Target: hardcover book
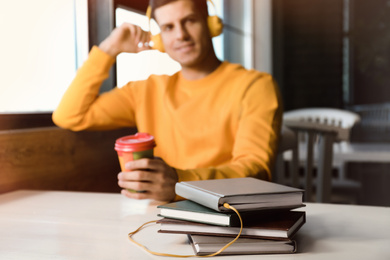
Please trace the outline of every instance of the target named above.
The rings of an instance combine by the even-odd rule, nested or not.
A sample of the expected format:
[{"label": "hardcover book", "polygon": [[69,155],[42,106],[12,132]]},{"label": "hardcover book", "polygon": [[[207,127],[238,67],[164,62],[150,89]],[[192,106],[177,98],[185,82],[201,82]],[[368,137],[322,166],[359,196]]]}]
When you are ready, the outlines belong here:
[{"label": "hardcover book", "polygon": [[240,211],[267,209],[274,209],[300,207],[303,205],[303,190],[254,178],[247,177],[247,178],[214,179],[210,180],[190,181],[176,183],[175,190],[177,195],[217,211],[225,212],[230,210],[224,207],[224,203],[228,203]]},{"label": "hardcover book", "polygon": [[[249,238],[239,238],[238,240],[223,251],[220,255],[254,254],[291,253],[296,252],[296,245],[295,241],[291,240],[282,241],[274,240],[251,239]],[[219,250],[228,243],[233,240],[232,238],[224,237],[206,236],[192,235],[188,235],[190,243],[192,246],[196,255],[206,255],[214,253]]]},{"label": "hardcover book", "polygon": [[[229,226],[235,226],[240,225],[239,219],[236,213],[232,212],[227,212],[225,213],[219,212],[189,200],[184,200],[182,201],[174,202],[157,206],[160,210],[159,216],[176,219],[183,220],[193,221],[197,222],[210,224],[214,225]],[[253,215],[254,217],[258,214],[254,213]]]},{"label": "hardcover book", "polygon": [[[292,238],[298,230],[302,227],[306,220],[305,217],[305,212],[297,211],[287,211],[277,214],[272,214],[264,216],[259,216],[256,222],[248,224],[244,220],[244,226],[240,237],[280,240],[288,240]],[[219,226],[175,219],[164,218],[156,222],[160,224],[160,233],[169,233],[186,234],[199,235],[222,236],[236,237],[240,230],[240,227],[233,227]]]},{"label": "hardcover book", "polygon": [[[238,216],[235,212],[220,212],[204,206],[189,200],[184,200],[182,201],[174,202],[166,204],[160,205],[157,207],[160,211],[159,216],[163,217],[202,223],[224,226],[240,226],[240,222]],[[243,222],[248,224],[256,221],[268,215],[275,215],[280,211],[282,214],[288,210],[282,209],[283,210],[262,210],[248,211],[240,212]]]}]

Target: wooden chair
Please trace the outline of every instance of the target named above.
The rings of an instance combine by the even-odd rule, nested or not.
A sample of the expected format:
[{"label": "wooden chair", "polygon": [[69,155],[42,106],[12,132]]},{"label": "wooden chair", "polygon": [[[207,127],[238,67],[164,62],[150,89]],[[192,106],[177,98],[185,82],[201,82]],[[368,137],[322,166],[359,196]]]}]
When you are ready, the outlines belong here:
[{"label": "wooden chair", "polygon": [[[304,163],[305,175],[304,185],[305,191],[305,199],[310,200],[312,191],[313,181],[312,176],[313,168],[317,166],[317,187],[316,202],[330,202],[332,180],[331,179],[332,167],[337,166],[340,170],[345,166],[341,165],[333,165],[333,154],[334,144],[340,142],[345,142],[349,141],[351,128],[360,121],[360,115],[344,110],[329,108],[305,108],[291,111],[285,112],[283,118],[285,125],[297,132],[299,143],[298,155],[292,155],[299,158],[300,162]],[[298,183],[298,176],[294,174],[292,182],[294,186]],[[341,170],[339,178],[345,180],[344,171]]]}]

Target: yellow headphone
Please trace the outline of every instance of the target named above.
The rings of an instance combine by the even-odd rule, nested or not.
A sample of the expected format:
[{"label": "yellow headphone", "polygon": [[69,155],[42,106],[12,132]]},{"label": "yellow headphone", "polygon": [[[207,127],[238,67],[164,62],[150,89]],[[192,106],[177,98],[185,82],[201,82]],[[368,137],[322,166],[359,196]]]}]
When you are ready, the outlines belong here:
[{"label": "yellow headphone", "polygon": [[[211,37],[215,37],[221,34],[223,30],[223,22],[221,18],[216,15],[212,16],[208,16],[208,25]],[[160,51],[161,52],[165,52],[165,49],[160,34],[156,34],[151,36],[152,46],[152,48]],[[151,6],[148,6],[146,14],[150,23],[151,17],[151,12],[152,14]],[[212,0],[208,0],[213,6],[215,9],[215,5]]]}]

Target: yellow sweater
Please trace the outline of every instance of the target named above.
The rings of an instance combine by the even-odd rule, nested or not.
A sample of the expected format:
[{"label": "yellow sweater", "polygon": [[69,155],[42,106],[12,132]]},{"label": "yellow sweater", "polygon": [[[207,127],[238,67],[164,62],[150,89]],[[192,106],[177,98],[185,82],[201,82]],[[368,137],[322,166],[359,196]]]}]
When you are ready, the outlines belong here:
[{"label": "yellow sweater", "polygon": [[146,132],[152,134],[156,140],[155,154],[177,170],[179,181],[243,177],[261,177],[271,179],[271,170],[276,152],[282,113],[281,104],[277,88],[270,75],[252,70],[246,70],[240,65],[224,62],[212,73],[203,79],[192,81],[185,80],[179,72],[171,76],[161,76],[153,75],[143,81],[130,82],[124,86],[99,95],[100,84],[108,77],[109,70],[115,60],[95,46],[91,51],[88,59],[78,72],[53,115],[53,120],[58,126],[76,131],[88,129],[101,130],[136,126],[139,132]]}]

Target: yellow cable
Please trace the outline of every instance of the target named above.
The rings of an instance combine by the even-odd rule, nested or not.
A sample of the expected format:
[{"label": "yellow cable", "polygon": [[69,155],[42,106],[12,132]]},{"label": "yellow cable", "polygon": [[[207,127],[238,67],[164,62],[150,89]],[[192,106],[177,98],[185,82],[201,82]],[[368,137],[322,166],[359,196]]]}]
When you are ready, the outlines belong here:
[{"label": "yellow cable", "polygon": [[137,233],[147,225],[152,223],[156,223],[158,221],[156,220],[147,222],[142,225],[136,230],[132,232],[131,231],[128,235],[129,240],[142,248],[148,252],[154,255],[161,256],[178,257],[176,258],[182,257],[180,258],[199,257],[210,257],[218,255],[235,242],[237,241],[241,234],[242,233],[243,225],[242,219],[238,211],[227,203],[224,203],[224,207],[232,210],[238,215],[240,222],[240,230],[238,234],[234,239],[219,250],[216,252],[212,254],[199,256],[195,255],[179,255],[163,253],[155,252],[148,249],[148,248],[141,244],[135,241],[132,237],[133,235]]}]

